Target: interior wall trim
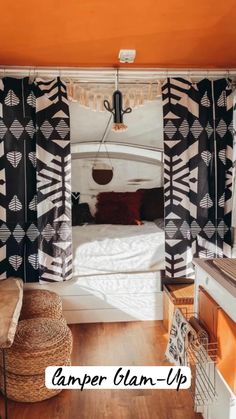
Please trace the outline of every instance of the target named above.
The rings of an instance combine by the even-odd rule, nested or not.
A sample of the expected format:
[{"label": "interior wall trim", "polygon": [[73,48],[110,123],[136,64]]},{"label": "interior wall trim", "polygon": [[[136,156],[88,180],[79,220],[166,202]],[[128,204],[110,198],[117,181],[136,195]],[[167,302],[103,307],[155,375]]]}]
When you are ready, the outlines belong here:
[{"label": "interior wall trim", "polygon": [[[163,161],[140,156],[131,156],[130,154],[120,153],[110,153],[110,157],[111,159],[120,160],[134,161],[140,163],[148,163],[146,164],[157,166],[158,164],[161,165]],[[91,152],[89,153],[83,153],[79,154],[77,153],[73,155],[72,160],[83,159],[83,160],[88,159],[92,159],[94,158],[96,154]],[[107,159],[107,154],[105,153],[99,153],[99,158],[103,159]]]},{"label": "interior wall trim", "polygon": [[120,144],[106,143],[106,146],[102,145],[100,148],[99,155],[97,156],[98,148],[99,143],[93,143],[82,143],[72,144],[71,147],[72,159],[91,158],[95,156],[99,158],[107,158],[107,151],[110,157],[116,159],[125,159],[146,162],[150,164],[157,164],[157,162],[163,162],[163,151],[151,148],[151,149],[140,147],[131,146],[126,144]]},{"label": "interior wall trim", "polygon": [[[159,147],[152,146],[150,145],[146,145],[144,146],[140,144],[128,143],[123,141],[121,142],[117,141],[113,141],[108,143],[106,141],[106,146],[110,144],[118,146],[122,146],[136,148],[144,150],[149,150],[163,152],[164,150],[163,148]],[[77,147],[86,145],[87,147],[88,143],[90,145],[98,146],[100,145],[100,141],[76,141],[78,142],[73,142],[71,145],[72,149],[74,148],[72,147]]]}]

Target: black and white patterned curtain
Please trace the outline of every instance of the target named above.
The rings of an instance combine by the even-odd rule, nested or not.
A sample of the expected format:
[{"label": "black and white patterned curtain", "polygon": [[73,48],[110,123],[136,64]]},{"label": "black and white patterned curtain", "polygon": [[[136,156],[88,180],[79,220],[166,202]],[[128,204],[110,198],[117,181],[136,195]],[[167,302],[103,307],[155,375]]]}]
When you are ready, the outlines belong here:
[{"label": "black and white patterned curtain", "polygon": [[218,257],[231,256],[232,165],[233,129],[233,101],[230,80],[222,79],[212,81],[205,78],[196,84],[187,79],[177,78],[168,78],[163,85],[162,90],[164,121],[164,168],[165,190],[165,224],[166,246],[166,275],[170,277],[195,277],[192,262],[193,257]]},{"label": "black and white patterned curtain", "polygon": [[46,80],[37,79],[31,83],[29,78],[17,79],[8,77],[0,80],[0,279],[12,276],[23,278],[25,282],[51,282],[69,280],[72,275],[70,184],[71,170],[69,112],[67,98],[66,87],[60,79]]}]

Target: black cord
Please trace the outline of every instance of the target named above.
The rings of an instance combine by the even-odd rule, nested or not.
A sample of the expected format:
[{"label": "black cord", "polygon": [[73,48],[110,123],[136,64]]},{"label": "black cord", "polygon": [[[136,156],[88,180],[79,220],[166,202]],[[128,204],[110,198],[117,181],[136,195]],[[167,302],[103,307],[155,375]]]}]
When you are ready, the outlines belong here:
[{"label": "black cord", "polygon": [[[94,159],[93,165],[93,169],[94,168],[96,161],[100,152],[101,147],[103,142],[109,126],[112,118],[113,116],[113,114],[111,114],[107,123],[106,126],[105,130],[102,137],[100,141],[99,147]],[[109,160],[110,160],[110,157],[106,147],[105,147],[106,149]]]}]

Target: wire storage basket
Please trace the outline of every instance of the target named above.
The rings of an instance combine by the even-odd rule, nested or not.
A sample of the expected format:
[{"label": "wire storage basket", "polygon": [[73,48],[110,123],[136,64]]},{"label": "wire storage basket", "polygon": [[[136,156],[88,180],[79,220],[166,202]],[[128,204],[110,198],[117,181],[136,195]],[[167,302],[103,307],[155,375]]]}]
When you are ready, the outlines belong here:
[{"label": "wire storage basket", "polygon": [[[216,386],[216,372],[217,352],[218,346],[216,340],[210,341],[206,330],[205,333],[201,333],[197,334],[197,338],[193,339],[186,348],[186,355],[185,357],[187,366],[190,366],[192,377],[190,390],[193,398],[195,408],[206,406],[212,404],[217,397]],[[188,321],[194,318],[194,319],[199,320],[196,312],[191,313],[187,310],[182,309],[183,313]]]}]

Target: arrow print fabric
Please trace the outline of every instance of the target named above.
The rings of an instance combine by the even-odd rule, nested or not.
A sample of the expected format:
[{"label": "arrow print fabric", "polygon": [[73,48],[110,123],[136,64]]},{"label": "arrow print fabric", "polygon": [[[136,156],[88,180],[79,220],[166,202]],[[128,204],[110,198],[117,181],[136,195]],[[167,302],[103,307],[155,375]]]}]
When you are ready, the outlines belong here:
[{"label": "arrow print fabric", "polygon": [[35,83],[30,83],[28,78],[21,79],[5,78],[0,80],[0,107],[1,111],[0,120],[0,280],[13,275],[20,277],[26,282],[55,282],[69,280],[72,276],[72,261],[71,238],[70,179],[71,173],[69,111],[65,84],[59,78],[50,80],[36,79]]}]

